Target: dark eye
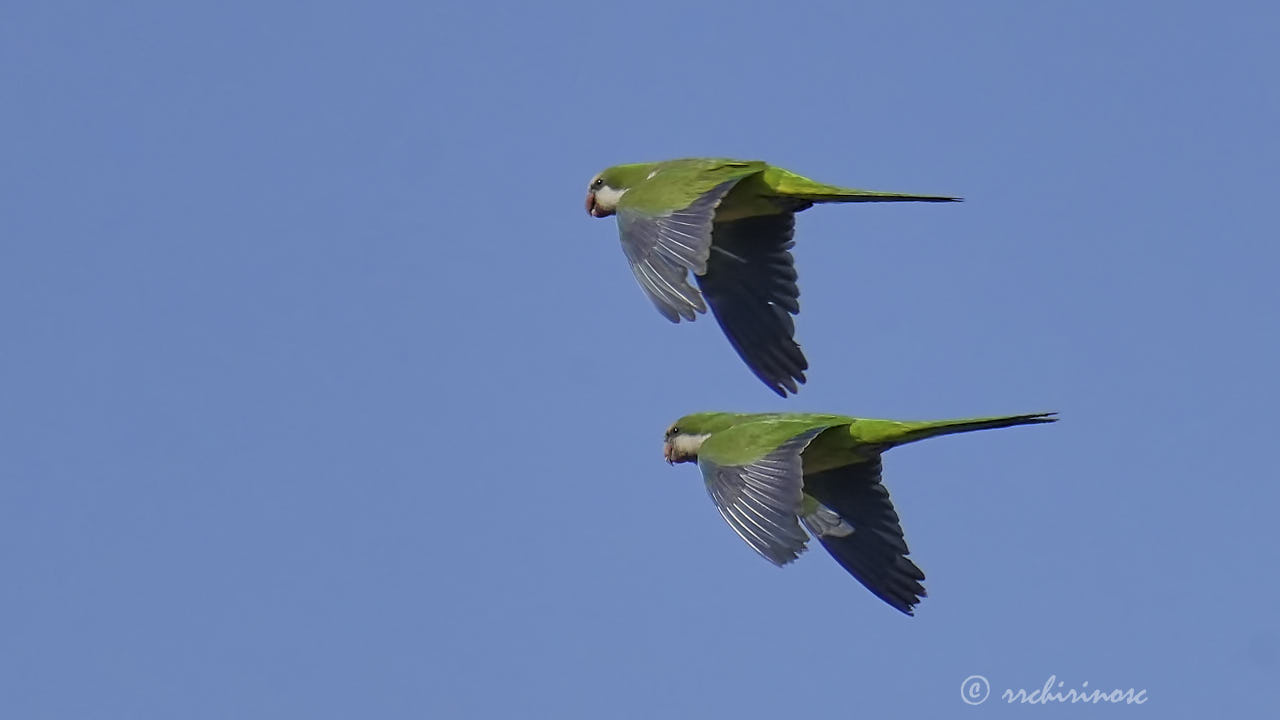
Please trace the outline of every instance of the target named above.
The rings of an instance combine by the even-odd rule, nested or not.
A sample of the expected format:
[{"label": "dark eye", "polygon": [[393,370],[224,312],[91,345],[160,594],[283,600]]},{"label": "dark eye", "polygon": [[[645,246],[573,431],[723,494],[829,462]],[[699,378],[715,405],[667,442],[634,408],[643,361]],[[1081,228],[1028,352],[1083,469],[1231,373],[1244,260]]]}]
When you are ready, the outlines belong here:
[{"label": "dark eye", "polygon": [[674,436],[679,434],[680,432],[678,427],[674,426],[669,430],[669,435]]},{"label": "dark eye", "polygon": [[597,178],[592,182],[591,186],[594,188],[599,188],[603,186],[603,178]]}]

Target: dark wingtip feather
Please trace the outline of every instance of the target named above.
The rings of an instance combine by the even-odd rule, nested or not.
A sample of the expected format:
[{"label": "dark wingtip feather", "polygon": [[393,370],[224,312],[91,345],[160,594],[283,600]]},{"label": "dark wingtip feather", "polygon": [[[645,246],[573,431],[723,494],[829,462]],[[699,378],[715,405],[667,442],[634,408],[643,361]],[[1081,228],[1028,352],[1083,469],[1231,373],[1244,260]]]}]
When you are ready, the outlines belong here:
[{"label": "dark wingtip feather", "polygon": [[794,338],[794,324],[790,316],[799,312],[797,278],[790,249],[793,245],[794,216],[790,213],[752,217],[716,223],[713,228],[713,245],[704,274],[695,278],[718,323],[738,355],[755,375],[774,392],[782,397],[797,393],[805,378],[808,362]]},{"label": "dark wingtip feather", "polygon": [[861,538],[855,539],[858,534],[856,529],[854,534],[845,538],[829,537],[819,537],[820,542],[840,565],[877,597],[898,611],[912,616],[915,607],[928,595],[922,584],[924,574],[909,557],[901,554],[888,561],[885,557],[872,557]]},{"label": "dark wingtip feather", "polygon": [[887,490],[880,481],[882,465],[877,458],[805,476],[804,491],[852,525],[853,532],[842,537],[822,535],[817,538],[838,563],[873,594],[900,612],[912,615],[914,607],[927,595],[923,586],[925,575],[908,556],[909,552],[898,517]]}]

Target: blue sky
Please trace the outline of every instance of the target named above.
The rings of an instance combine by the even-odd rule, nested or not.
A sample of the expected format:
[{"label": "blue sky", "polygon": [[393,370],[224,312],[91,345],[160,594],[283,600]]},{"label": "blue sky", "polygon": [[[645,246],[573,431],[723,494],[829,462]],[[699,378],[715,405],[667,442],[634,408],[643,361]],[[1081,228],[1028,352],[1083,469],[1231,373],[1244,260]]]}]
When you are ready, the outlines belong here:
[{"label": "blue sky", "polygon": [[[1208,7],[1194,3],[809,3],[444,3],[10,3],[0,10],[0,129],[0,405],[0,715],[13,718],[535,717],[588,718],[1098,714],[1174,717],[1264,713],[1280,662],[1275,464],[1277,335],[1275,177],[1280,166],[1277,11],[1260,3]],[[776,398],[741,365],[711,320],[673,327],[655,313],[627,272],[612,223],[583,215],[586,180],[605,165],[688,155],[759,157],[827,182],[886,190],[963,194],[966,204],[821,207],[800,215],[796,254],[802,289],[798,334],[813,367],[796,398]],[[930,594],[912,619],[893,612],[816,549],[783,571],[758,559],[718,517],[693,468],[661,463],[661,432],[676,416],[702,409],[822,411],[918,419],[1057,409],[1063,423],[936,440],[889,453],[884,474]],[[1119,710],[964,706],[959,684],[976,673],[1000,690],[1039,687],[1053,674],[1070,686],[1146,688],[1148,704]]]}]

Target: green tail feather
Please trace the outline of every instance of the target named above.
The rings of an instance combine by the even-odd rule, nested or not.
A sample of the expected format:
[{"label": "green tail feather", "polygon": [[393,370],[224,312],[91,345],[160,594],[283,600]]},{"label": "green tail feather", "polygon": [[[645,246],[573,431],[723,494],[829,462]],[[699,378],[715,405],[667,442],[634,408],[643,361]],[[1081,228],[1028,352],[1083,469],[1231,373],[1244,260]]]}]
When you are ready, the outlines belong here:
[{"label": "green tail feather", "polygon": [[881,445],[891,447],[943,435],[1031,424],[1049,423],[1057,420],[1056,413],[1037,413],[1007,416],[931,421],[904,422],[887,420],[859,419],[850,424],[849,429],[851,438],[855,444]]},{"label": "green tail feather", "polygon": [[904,444],[943,435],[1032,424],[1057,422],[1056,412],[1007,416],[913,423],[905,423],[908,429],[893,444]]},{"label": "green tail feather", "polygon": [[[755,194],[778,196],[813,203],[844,202],[952,202],[961,200],[955,197],[886,192],[843,187],[816,182],[808,178],[777,167],[770,166],[759,176],[750,179],[743,185]],[[760,183],[766,187],[759,188]]]},{"label": "green tail feather", "polygon": [[961,202],[962,198],[943,196],[915,195],[909,194],[860,190],[854,190],[850,189],[837,192],[789,194],[788,197],[815,203],[874,202]]}]

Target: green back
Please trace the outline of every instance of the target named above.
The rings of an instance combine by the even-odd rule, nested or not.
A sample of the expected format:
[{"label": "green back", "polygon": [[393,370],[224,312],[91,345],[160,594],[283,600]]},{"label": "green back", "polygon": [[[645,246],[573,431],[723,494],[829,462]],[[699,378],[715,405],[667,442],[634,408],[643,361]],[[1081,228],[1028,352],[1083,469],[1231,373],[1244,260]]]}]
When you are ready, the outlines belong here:
[{"label": "green back", "polygon": [[616,188],[625,188],[629,190],[620,203],[621,207],[652,215],[657,215],[688,207],[703,194],[723,183],[759,173],[768,168],[764,162],[709,158],[687,158],[662,162],[621,165],[608,168],[602,173],[605,183]]},{"label": "green back", "polygon": [[742,414],[708,413],[685,418],[676,423],[682,432],[713,434],[703,445],[699,455],[715,465],[744,465],[760,459],[787,441],[810,430],[850,424],[852,419],[844,416],[794,413],[762,414]]}]

